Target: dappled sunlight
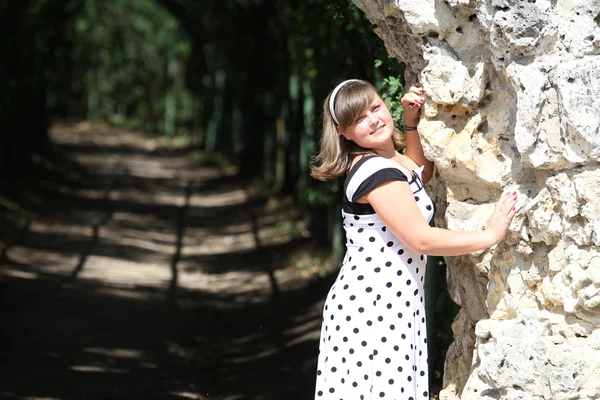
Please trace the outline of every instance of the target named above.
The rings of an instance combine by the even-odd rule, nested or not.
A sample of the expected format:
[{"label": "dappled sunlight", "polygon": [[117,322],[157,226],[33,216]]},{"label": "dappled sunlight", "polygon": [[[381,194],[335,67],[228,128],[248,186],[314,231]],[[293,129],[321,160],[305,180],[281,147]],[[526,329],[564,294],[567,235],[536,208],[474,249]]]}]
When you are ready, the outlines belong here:
[{"label": "dappled sunlight", "polygon": [[125,374],[131,371],[127,369],[108,367],[104,366],[82,365],[74,365],[68,367],[69,370],[77,372],[92,373],[108,373],[121,374]]},{"label": "dappled sunlight", "polygon": [[81,279],[101,281],[109,285],[118,285],[121,287],[133,287],[140,285],[151,287],[165,287],[171,279],[169,268],[160,264],[138,263],[115,258],[95,256],[90,256],[87,261],[85,267],[79,275]]},{"label": "dappled sunlight", "polygon": [[[205,238],[197,247],[185,249],[184,253],[186,256],[203,255],[213,255],[225,253],[231,254],[234,253],[241,253],[256,248],[256,243],[257,237],[254,232],[250,232],[230,234],[212,235]],[[292,241],[300,236],[297,232],[303,232],[303,225],[301,221],[291,223],[290,229],[282,229],[275,226],[267,226],[262,228],[258,234],[258,238],[262,247],[267,247],[274,246]]]},{"label": "dappled sunlight", "polygon": [[[0,311],[0,317],[9,327],[0,345],[10,369],[0,367],[0,381],[16,399],[35,398],[50,384],[38,377],[39,391],[10,376],[46,376],[95,388],[97,393],[109,393],[113,384],[125,387],[132,378],[149,388],[160,382],[158,393],[169,399],[203,398],[240,399],[278,387],[282,393],[295,388],[276,379],[277,374],[292,382],[295,367],[285,360],[298,358],[302,374],[308,375],[315,364],[323,283],[308,278],[295,266],[294,253],[310,251],[309,235],[291,198],[264,198],[260,190],[237,183],[231,168],[201,167],[178,147],[136,133],[120,131],[94,124],[75,124],[64,130],[54,127],[52,135],[58,145],[70,150],[72,163],[39,157],[36,165],[56,172],[36,181],[21,208],[0,208],[0,243],[6,251],[0,257],[0,284],[4,284],[4,295],[13,299],[10,307]],[[275,373],[272,381],[257,380],[263,370]]]},{"label": "dappled sunlight", "polygon": [[103,355],[109,357],[131,359],[139,359],[143,358],[144,354],[142,351],[136,349],[114,348],[89,347],[82,350],[89,353]]},{"label": "dappled sunlight", "polygon": [[[50,250],[46,250],[32,249],[28,247],[18,246],[13,246],[8,252],[9,259],[21,265],[25,265],[29,266],[28,270],[42,273],[68,276],[78,261],[78,254],[71,255],[60,253]],[[0,272],[5,269],[10,270],[16,267],[9,262],[8,265],[1,265]]]},{"label": "dappled sunlight", "polygon": [[209,193],[195,194],[190,197],[189,203],[190,207],[208,207],[231,206],[239,206],[248,202],[249,198],[246,190],[240,189],[232,190],[225,193],[217,193],[213,194]]}]

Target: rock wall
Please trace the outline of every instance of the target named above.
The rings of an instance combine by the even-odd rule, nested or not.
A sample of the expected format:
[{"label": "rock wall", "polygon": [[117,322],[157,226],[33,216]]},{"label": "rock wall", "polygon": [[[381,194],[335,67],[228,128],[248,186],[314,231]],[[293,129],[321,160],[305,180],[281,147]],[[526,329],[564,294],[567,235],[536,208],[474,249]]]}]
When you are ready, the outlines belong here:
[{"label": "rock wall", "polygon": [[454,230],[482,229],[502,191],[508,189],[519,192],[518,212],[506,240],[493,249],[466,256],[448,258],[448,278],[451,296],[462,308],[452,327],[456,338],[447,355],[441,399],[600,399],[600,56],[600,0],[353,0],[367,15],[390,53],[407,64],[407,82],[420,81],[428,94],[419,128],[427,157],[435,161],[439,174],[435,191],[438,201],[438,224]]}]

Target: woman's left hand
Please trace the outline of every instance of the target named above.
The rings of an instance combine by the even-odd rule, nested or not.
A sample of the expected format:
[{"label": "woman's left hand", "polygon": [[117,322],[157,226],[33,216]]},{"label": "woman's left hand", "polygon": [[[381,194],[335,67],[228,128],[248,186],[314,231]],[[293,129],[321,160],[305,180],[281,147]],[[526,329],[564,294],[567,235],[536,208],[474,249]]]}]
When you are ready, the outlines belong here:
[{"label": "woman's left hand", "polygon": [[411,86],[407,93],[402,97],[401,102],[403,109],[404,117],[405,121],[408,120],[418,120],[419,116],[420,109],[424,103],[424,96],[425,92],[419,85],[419,83],[414,84],[416,85]]}]

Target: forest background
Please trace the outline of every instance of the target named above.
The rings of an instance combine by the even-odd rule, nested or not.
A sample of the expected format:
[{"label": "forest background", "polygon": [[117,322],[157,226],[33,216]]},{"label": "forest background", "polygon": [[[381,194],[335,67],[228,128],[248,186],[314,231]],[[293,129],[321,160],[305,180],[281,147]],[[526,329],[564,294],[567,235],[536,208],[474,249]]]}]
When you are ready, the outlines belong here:
[{"label": "forest background", "polygon": [[[88,0],[0,0],[0,55],[0,152],[1,200],[5,204],[11,202],[10,188],[27,170],[33,155],[42,153],[61,158],[47,136],[52,123],[63,120],[99,121],[168,138],[185,138],[193,155],[212,163],[234,165],[247,185],[256,185],[267,196],[292,196],[317,249],[325,249],[326,256],[316,260],[315,280],[337,269],[345,247],[340,213],[341,181],[321,183],[309,177],[310,160],[317,150],[323,99],[336,84],[351,77],[370,81],[382,92],[399,125],[402,119],[399,97],[402,93],[404,65],[390,57],[366,17],[348,0],[155,0],[100,1]],[[440,347],[432,353],[440,364],[451,337],[449,326],[457,312],[445,289],[443,259],[432,259],[428,282],[428,314],[431,345]]]}]

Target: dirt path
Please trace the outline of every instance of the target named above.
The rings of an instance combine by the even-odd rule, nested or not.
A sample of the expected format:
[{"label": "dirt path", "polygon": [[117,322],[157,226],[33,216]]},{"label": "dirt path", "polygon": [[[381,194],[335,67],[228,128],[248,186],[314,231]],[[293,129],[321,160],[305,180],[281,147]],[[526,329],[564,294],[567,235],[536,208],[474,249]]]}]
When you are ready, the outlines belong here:
[{"label": "dirt path", "polygon": [[292,256],[312,251],[293,205],[285,199],[266,199],[242,186],[233,171],[196,160],[182,149],[141,135],[82,123],[55,127],[51,138],[69,158],[53,159],[37,157],[29,179],[23,179],[13,191],[4,194],[0,210],[0,399],[307,399],[312,395],[321,306],[332,278],[306,279]]}]

